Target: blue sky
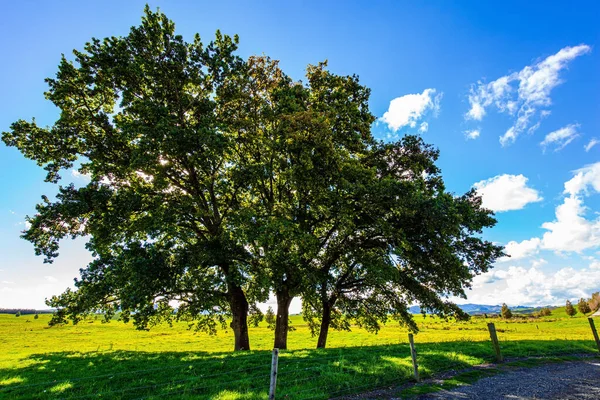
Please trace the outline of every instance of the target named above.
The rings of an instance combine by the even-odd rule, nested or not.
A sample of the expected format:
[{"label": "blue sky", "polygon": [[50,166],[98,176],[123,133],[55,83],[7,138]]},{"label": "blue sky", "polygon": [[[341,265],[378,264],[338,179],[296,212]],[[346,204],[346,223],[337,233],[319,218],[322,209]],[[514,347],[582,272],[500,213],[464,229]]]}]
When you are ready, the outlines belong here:
[{"label": "blue sky", "polygon": [[[208,42],[218,28],[224,33],[241,35],[240,55],[263,54],[279,59],[284,70],[295,79],[302,79],[306,65],[327,59],[331,70],[340,74],[359,74],[361,82],[372,89],[371,110],[379,119],[372,128],[378,138],[389,140],[406,133],[418,133],[441,150],[440,166],[449,190],[459,195],[474,186],[482,193],[486,205],[498,211],[498,225],[484,234],[489,239],[505,245],[512,258],[498,262],[492,272],[476,279],[468,301],[491,304],[558,304],[600,290],[600,141],[600,84],[600,3],[594,1],[571,3],[546,1],[510,2],[441,1],[419,2],[258,2],[256,6],[248,2],[152,1],[150,6],[158,7],[176,22],[178,32],[190,40],[196,31]],[[0,26],[0,94],[0,130],[6,130],[15,119],[35,117],[40,124],[52,124],[58,114],[53,105],[44,100],[45,78],[55,74],[61,53],[68,54],[92,38],[126,34],[130,26],[139,24],[145,2],[138,1],[64,2],[11,2],[3,5],[3,22]],[[63,243],[60,257],[50,266],[34,255],[32,245],[19,238],[26,215],[32,214],[41,194],[53,194],[56,188],[43,182],[44,172],[15,149],[1,145],[0,155],[0,307],[44,307],[44,298],[63,291],[90,259],[81,241]],[[67,171],[63,180],[82,180]]]}]

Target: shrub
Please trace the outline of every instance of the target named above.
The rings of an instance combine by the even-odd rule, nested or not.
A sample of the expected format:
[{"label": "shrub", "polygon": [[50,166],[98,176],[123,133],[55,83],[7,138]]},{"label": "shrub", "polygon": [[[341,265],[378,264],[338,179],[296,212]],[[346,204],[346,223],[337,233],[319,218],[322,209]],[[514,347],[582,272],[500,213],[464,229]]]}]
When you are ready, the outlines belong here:
[{"label": "shrub", "polygon": [[552,313],[551,309],[547,307],[543,308],[539,311],[539,316],[542,317],[546,316],[550,316]]},{"label": "shrub", "polygon": [[21,312],[19,310],[15,315],[15,317],[20,317],[21,316]]},{"label": "shrub", "polygon": [[577,314],[577,311],[573,306],[569,300],[567,300],[566,303],[565,310],[566,314],[570,316],[571,317]]},{"label": "shrub", "polygon": [[578,303],[577,308],[581,314],[587,314],[591,312],[591,309],[587,301],[583,298],[581,298]]},{"label": "shrub", "polygon": [[39,317],[40,316],[36,313],[34,316],[34,319],[38,319]]},{"label": "shrub", "polygon": [[501,312],[502,318],[506,319],[510,319],[513,316],[511,311],[507,305],[505,303],[502,304]]}]

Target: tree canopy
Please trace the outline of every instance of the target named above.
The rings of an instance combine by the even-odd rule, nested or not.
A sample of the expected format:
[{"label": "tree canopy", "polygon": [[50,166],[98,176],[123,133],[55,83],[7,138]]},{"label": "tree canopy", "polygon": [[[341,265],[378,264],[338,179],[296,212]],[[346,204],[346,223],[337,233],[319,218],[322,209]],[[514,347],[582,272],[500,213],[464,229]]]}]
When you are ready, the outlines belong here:
[{"label": "tree canopy", "polygon": [[[51,323],[77,322],[86,314],[100,310],[109,318],[116,312],[143,330],[160,321],[185,320],[210,333],[231,318],[236,350],[249,350],[248,318],[257,323],[262,317],[255,307],[273,292],[277,299],[275,327],[275,347],[286,348],[289,325],[289,307],[294,296],[303,298],[303,315],[315,333],[319,332],[318,347],[325,347],[328,328],[348,329],[352,321],[374,332],[391,316],[417,330],[407,307],[416,302],[433,314],[467,317],[448,297],[463,296],[474,275],[487,271],[503,249],[481,238],[482,230],[497,222],[473,190],[459,197],[447,191],[436,163],[438,151],[415,136],[406,136],[394,143],[378,142],[370,132],[375,119],[367,107],[371,90],[361,85],[357,76],[339,76],[327,70],[326,62],[307,68],[306,83],[295,81],[284,73],[277,62],[265,56],[242,59],[236,53],[239,38],[218,34],[206,46],[197,34],[191,44],[175,33],[175,25],[163,14],[146,8],[141,24],[124,37],[93,39],[69,59],[63,56],[56,77],[48,80],[47,98],[61,110],[58,120],[50,127],[39,127],[35,121],[17,121],[2,136],[3,142],[16,148],[47,171],[46,181],[59,185],[55,200],[44,196],[23,237],[33,243],[37,254],[52,262],[63,238],[88,237],[87,249],[95,256],[76,281],[76,288],[47,300],[57,310]],[[62,185],[61,172],[74,168],[90,179],[84,186]]]}]

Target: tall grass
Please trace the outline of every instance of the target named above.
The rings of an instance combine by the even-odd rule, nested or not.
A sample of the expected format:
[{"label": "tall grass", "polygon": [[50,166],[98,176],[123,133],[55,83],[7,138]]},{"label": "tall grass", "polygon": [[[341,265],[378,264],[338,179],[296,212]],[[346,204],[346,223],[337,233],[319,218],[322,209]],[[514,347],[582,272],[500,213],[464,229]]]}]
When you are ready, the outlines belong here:
[{"label": "tall grass", "polygon": [[[224,331],[214,336],[189,331],[186,325],[159,326],[149,331],[137,331],[132,326],[115,321],[105,325],[95,320],[85,321],[76,326],[47,327],[49,316],[41,315],[37,320],[27,316],[0,315],[0,398],[108,398],[112,399],[165,398],[267,399],[273,333],[264,324],[250,331],[253,352],[232,353],[233,333]],[[327,349],[313,350],[316,342],[299,316],[292,318],[296,330],[290,333],[289,350],[280,352],[277,398],[298,399],[321,399],[349,394],[384,386],[393,386],[411,379],[412,370],[406,330],[396,323],[387,325],[376,336],[356,327],[350,332],[331,332]],[[443,321],[435,318],[418,316],[421,331],[415,336],[421,375],[425,377],[451,369],[458,370],[493,360],[493,354],[486,326],[490,319],[474,318],[469,322]],[[597,352],[587,320],[581,317],[568,318],[562,309],[556,309],[550,317],[535,319],[494,320],[505,357],[540,356]]]}]

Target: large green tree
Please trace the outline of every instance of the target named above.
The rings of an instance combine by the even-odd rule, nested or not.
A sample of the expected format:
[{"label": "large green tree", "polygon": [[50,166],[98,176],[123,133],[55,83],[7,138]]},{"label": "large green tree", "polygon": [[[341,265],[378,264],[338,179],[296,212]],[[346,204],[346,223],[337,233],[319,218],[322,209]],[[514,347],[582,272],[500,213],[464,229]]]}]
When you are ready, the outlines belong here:
[{"label": "large green tree", "polygon": [[102,309],[108,318],[117,311],[141,328],[173,317],[173,304],[177,304],[176,318],[190,320],[200,329],[213,331],[231,315],[236,350],[249,349],[248,312],[273,291],[277,299],[274,347],[286,348],[289,325],[289,307],[293,297],[302,296],[306,320],[319,336],[318,347],[325,347],[329,327],[347,330],[352,319],[374,332],[391,314],[416,329],[407,307],[415,301],[436,314],[464,316],[455,305],[443,299],[444,295],[462,295],[474,275],[486,271],[502,250],[478,237],[482,229],[496,222],[472,191],[458,198],[446,192],[436,163],[437,151],[411,135],[397,143],[379,144],[370,133],[374,117],[368,107],[370,91],[354,76],[339,76],[328,71],[324,63],[307,68],[306,84],[292,80],[269,57],[251,57],[245,62],[235,55],[238,40],[217,33],[216,39],[205,47],[197,36],[191,44],[175,34],[174,24],[162,14],[146,10],[141,26],[132,28],[128,36],[92,41],[70,61],[63,57],[56,79],[49,79],[48,97],[62,112],[51,128],[38,127],[34,121],[17,121],[2,139],[48,170],[48,182],[60,183],[60,172],[74,167],[91,179],[84,187],[60,186],[55,201],[45,197],[24,236],[49,263],[56,257],[61,238],[87,236],[94,259],[82,272],[74,290],[52,298],[48,304],[58,309],[52,322],[77,321],[87,313]]},{"label": "large green tree", "polygon": [[173,304],[177,303],[177,317],[195,322],[198,328],[212,331],[231,314],[236,350],[249,349],[247,316],[250,305],[268,295],[268,289],[252,282],[253,256],[235,232],[243,211],[244,179],[239,177],[236,148],[240,145],[237,134],[229,127],[229,106],[239,94],[248,64],[235,55],[238,40],[218,33],[215,40],[204,46],[198,35],[190,44],[175,33],[175,25],[163,13],[150,11],[147,6],[141,26],[132,28],[127,36],[93,40],[80,51],[74,51],[74,60],[62,58],[56,78],[47,80],[49,87],[46,97],[60,109],[60,116],[53,126],[44,129],[33,122],[18,120],[2,138],[7,145],[14,146],[47,170],[47,182],[60,183],[59,172],[75,167],[91,179],[84,187],[60,186],[55,200],[44,197],[24,237],[33,243],[37,254],[43,254],[49,263],[58,255],[59,241],[66,237],[89,236],[87,247],[95,256],[76,282],[77,289],[52,298],[47,304],[58,309],[53,322],[63,322],[68,316],[76,323],[83,314],[102,309],[108,317],[118,310],[125,321],[131,318],[141,329],[156,321],[171,318]]}]

